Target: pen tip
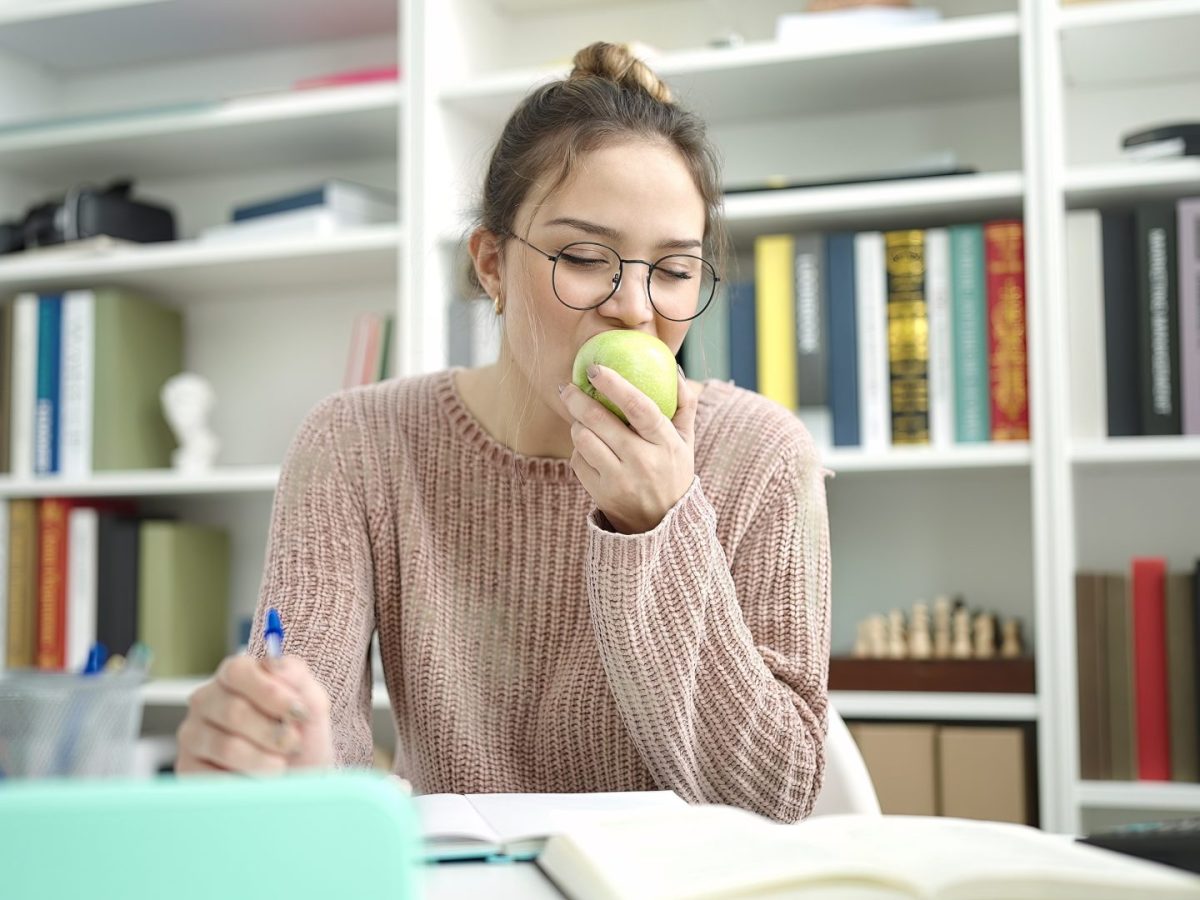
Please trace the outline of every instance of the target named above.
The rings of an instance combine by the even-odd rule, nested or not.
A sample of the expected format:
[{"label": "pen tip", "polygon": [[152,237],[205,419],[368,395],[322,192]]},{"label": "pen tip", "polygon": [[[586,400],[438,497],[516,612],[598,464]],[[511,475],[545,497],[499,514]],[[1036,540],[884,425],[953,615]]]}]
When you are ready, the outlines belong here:
[{"label": "pen tip", "polygon": [[267,612],[266,633],[282,633],[282,623],[277,609],[273,608],[269,608]]}]

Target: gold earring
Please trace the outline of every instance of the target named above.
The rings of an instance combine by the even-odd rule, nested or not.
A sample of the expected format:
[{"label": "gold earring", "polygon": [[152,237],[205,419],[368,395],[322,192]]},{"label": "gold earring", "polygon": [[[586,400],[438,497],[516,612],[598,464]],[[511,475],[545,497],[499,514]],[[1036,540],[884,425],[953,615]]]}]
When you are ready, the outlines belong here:
[{"label": "gold earring", "polygon": [[497,316],[501,315],[503,311],[503,305],[501,299],[498,294],[493,300],[493,305],[494,311]]}]

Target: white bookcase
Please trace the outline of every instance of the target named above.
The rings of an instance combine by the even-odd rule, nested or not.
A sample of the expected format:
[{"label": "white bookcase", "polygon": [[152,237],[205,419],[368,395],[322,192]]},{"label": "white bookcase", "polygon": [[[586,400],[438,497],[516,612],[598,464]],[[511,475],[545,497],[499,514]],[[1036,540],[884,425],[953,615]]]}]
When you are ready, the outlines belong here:
[{"label": "white bookcase", "polygon": [[[153,292],[186,312],[188,366],[213,380],[220,402],[214,424],[224,443],[220,470],[200,480],[133,472],[55,485],[0,480],[0,496],[136,494],[152,507],[224,524],[234,532],[234,618],[251,611],[261,572],[271,494],[284,450],[305,411],[340,384],[353,315],[364,309],[396,313],[394,375],[418,374],[447,366],[462,244],[487,155],[507,115],[531,85],[563,73],[574,50],[595,39],[644,42],[662,51],[652,62],[681,98],[707,118],[731,185],[774,175],[808,180],[887,170],[951,151],[980,175],[731,196],[726,206],[741,276],[747,278],[754,235],[770,230],[917,227],[1019,214],[1026,218],[1032,440],[1026,444],[875,454],[831,452],[835,652],[846,652],[859,617],[945,592],[963,593],[970,604],[1021,617],[1039,662],[1036,696],[837,694],[834,702],[853,716],[1036,722],[1042,823],[1053,829],[1077,830],[1094,810],[1200,810],[1196,786],[1091,784],[1078,781],[1072,573],[1081,565],[1123,569],[1134,552],[1161,552],[1181,567],[1199,549],[1200,515],[1186,500],[1200,495],[1200,440],[1125,440],[1071,433],[1063,226],[1067,209],[1200,190],[1200,160],[1131,165],[1119,159],[1119,133],[1131,127],[1192,115],[1200,92],[1200,0],[1109,0],[1060,10],[1052,0],[939,0],[943,21],[918,27],[855,35],[817,48],[774,44],[775,17],[798,6],[790,0],[575,0],[355,0],[332,7],[320,0],[63,0],[0,0],[0,120],[217,100],[212,106],[0,134],[0,212],[11,214],[72,183],[130,175],[141,193],[176,205],[183,240],[102,257],[0,259],[0,292],[118,282]],[[207,246],[192,239],[239,202],[333,176],[348,177],[400,191],[401,221],[322,240]],[[400,63],[401,84],[269,93],[301,77],[344,68]],[[179,708],[195,682],[149,685],[146,699],[156,707]],[[738,47],[709,48],[710,40],[735,32],[745,39]]]}]

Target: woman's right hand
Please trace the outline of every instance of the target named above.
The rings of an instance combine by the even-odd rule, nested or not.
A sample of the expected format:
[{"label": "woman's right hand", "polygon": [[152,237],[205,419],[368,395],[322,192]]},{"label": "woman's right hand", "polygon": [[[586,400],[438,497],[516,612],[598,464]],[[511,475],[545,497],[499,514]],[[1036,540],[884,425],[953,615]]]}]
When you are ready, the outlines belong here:
[{"label": "woman's right hand", "polygon": [[187,715],[177,731],[178,749],[176,773],[227,771],[251,774],[270,774],[294,768],[335,766],[328,694],[302,659],[290,655],[266,663],[245,654],[225,658],[214,677],[195,691],[189,699]]}]

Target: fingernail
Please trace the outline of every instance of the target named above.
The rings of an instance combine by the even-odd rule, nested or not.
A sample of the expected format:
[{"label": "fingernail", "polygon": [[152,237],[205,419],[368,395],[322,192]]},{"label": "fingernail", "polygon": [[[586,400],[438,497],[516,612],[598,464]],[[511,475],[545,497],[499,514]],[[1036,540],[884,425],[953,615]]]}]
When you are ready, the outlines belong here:
[{"label": "fingernail", "polygon": [[590,364],[587,368],[587,374],[589,378],[594,378],[600,373],[600,369],[598,365],[594,364]]},{"label": "fingernail", "polygon": [[292,703],[288,711],[289,716],[298,721],[303,722],[307,721],[309,717],[307,710],[300,702],[297,701]]},{"label": "fingernail", "polygon": [[280,721],[275,724],[273,740],[277,748],[283,752],[292,755],[298,750],[298,742],[294,742],[290,740],[291,733],[289,724],[284,721]]},{"label": "fingernail", "polygon": [[564,383],[560,383],[557,388],[559,394],[561,395],[566,389],[567,385]]}]

